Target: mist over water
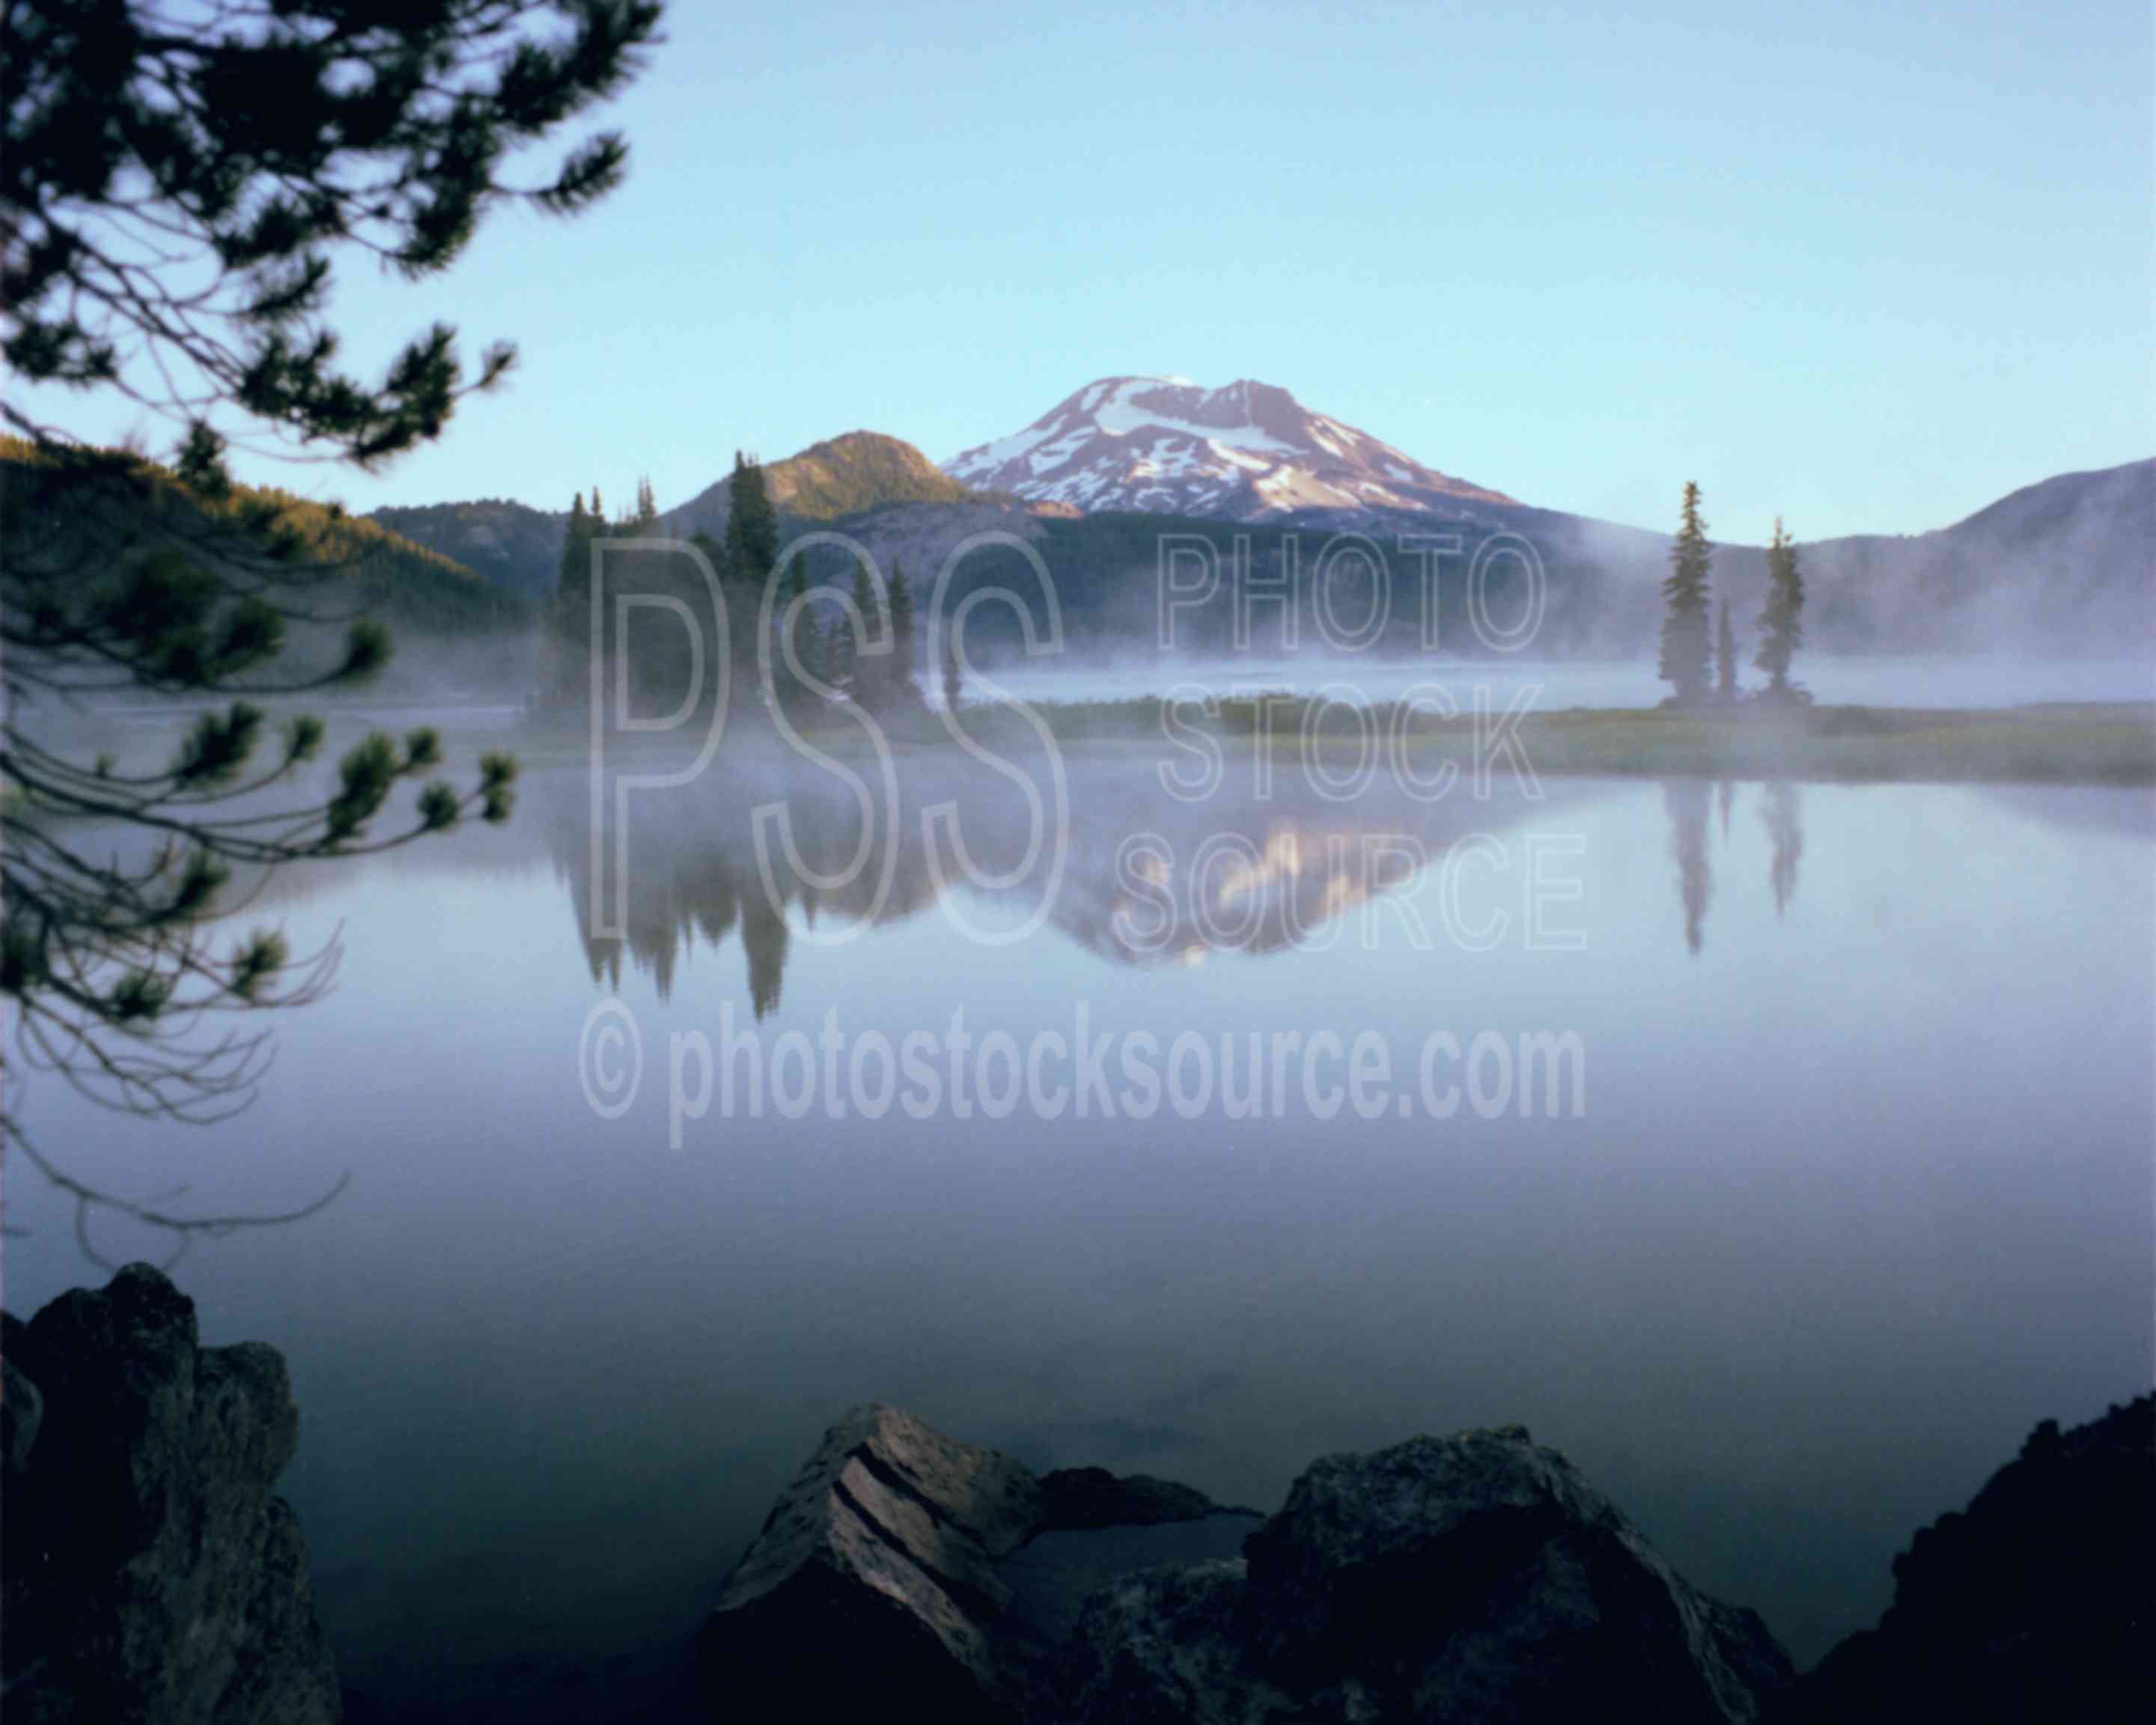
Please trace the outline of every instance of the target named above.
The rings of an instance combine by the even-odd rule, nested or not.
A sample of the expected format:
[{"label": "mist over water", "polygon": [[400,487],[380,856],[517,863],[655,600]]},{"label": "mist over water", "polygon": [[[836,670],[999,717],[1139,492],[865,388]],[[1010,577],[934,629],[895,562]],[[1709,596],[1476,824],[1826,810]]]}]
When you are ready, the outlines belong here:
[{"label": "mist over water", "polygon": [[[1395,699],[1419,685],[1437,685],[1466,707],[1476,686],[1489,688],[1498,711],[1532,688],[1534,711],[1647,707],[1668,692],[1647,665],[1630,660],[1422,659],[1390,662],[1373,656],[1311,655],[1295,656],[1157,658],[1143,656],[1075,662],[1065,658],[996,663],[988,675],[1014,696],[1034,701],[1121,700],[1158,694],[1181,682],[1224,696],[1235,686],[1314,694],[1330,686],[1373,701]],[[2003,655],[1994,657],[1804,657],[1799,679],[1821,704],[1934,708],[1995,708],[2039,703],[2156,701],[2156,660],[2104,658],[2048,660]]]},{"label": "mist over water", "polygon": [[[1375,655],[1177,655],[1142,649],[1109,655],[1075,649],[1045,657],[990,656],[967,690],[972,700],[1000,692],[1034,703],[1116,701],[1158,696],[1178,688],[1227,698],[1237,690],[1317,694],[1327,689],[1341,698],[1378,703],[1435,685],[1469,711],[1478,688],[1489,691],[1495,711],[1531,700],[1532,711],[1653,707],[1668,693],[1649,663],[1632,659],[1387,659]],[[1820,704],[1948,709],[1994,709],[2035,703],[2156,701],[2156,660],[2092,657],[2050,659],[2022,655],[1904,657],[1805,655],[1797,679]],[[451,664],[421,648],[401,649],[383,683],[345,701],[316,697],[311,706],[380,714],[398,722],[447,722],[463,729],[520,724],[537,675],[538,649],[529,645],[479,664],[466,655]],[[173,722],[172,705],[139,696],[100,705],[106,720],[148,732]],[[931,705],[942,705],[942,680],[922,670],[920,685]]]},{"label": "mist over water", "polygon": [[[306,1434],[285,1486],[305,1521],[323,1616],[350,1682],[401,1717],[452,1717],[476,1694],[570,1708],[557,1681],[680,1638],[836,1409],[876,1397],[1041,1465],[1090,1463],[1186,1479],[1223,1500],[1271,1505],[1313,1455],[1514,1420],[1568,1451],[1702,1587],[1758,1608],[1802,1663],[1879,1613],[1910,1528],[1965,1499],[2039,1418],[2082,1419],[2146,1386],[2156,1298],[2148,1250],[2156,1054],[2156,823],[2146,791],[1573,780],[1428,802],[1380,789],[1342,804],[1286,776],[1265,798],[1236,777],[1199,805],[1165,796],[1149,758],[1081,755],[1070,763],[1070,845],[1057,891],[938,884],[920,813],[950,802],[984,869],[1014,870],[1027,848],[1024,798],[956,757],[908,763],[890,890],[821,891],[783,865],[767,896],[753,840],[755,805],[783,799],[806,869],[834,870],[858,839],[859,813],[833,778],[721,765],[632,820],[625,925],[595,931],[587,782],[577,765],[531,766],[516,820],[337,870],[280,874],[265,902],[302,947],[343,929],[338,991],[280,1025],[280,1057],[257,1106],[213,1134],[96,1115],[53,1086],[31,1096],[27,1122],[84,1178],[132,1194],[180,1183],[199,1209],[300,1204],[352,1170],[350,1189],[309,1222],[197,1244],[179,1270],[213,1342],[266,1337],[288,1356]],[[1387,1048],[1401,1107],[1231,1116],[1218,1088],[1199,1109],[1116,1111],[830,1114],[821,1091],[798,1119],[707,1107],[670,1147],[670,1049],[752,1037],[770,1080],[780,1040],[926,1033],[1070,1037],[1081,1002],[1094,1034],[1227,1040],[1369,1034]],[[1584,1054],[1581,1106],[1425,1107],[1415,1057],[1436,1031],[1458,1042],[1573,1033]],[[24,1312],[84,1276],[67,1206],[23,1173],[11,1183],[8,1304]],[[594,1006],[616,996],[642,1039],[641,1087],[613,1118],[595,1111],[582,1042]],[[1534,944],[1536,844],[1561,839],[1541,932],[1578,942]],[[93,1244],[114,1260],[162,1248],[100,1221]]]}]

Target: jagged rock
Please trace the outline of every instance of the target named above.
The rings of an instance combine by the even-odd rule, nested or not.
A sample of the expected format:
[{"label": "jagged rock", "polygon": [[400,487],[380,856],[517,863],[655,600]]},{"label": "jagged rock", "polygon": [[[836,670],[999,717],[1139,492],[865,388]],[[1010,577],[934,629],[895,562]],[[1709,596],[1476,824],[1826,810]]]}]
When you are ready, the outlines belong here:
[{"label": "jagged rock", "polygon": [[270,1491],[295,1447],[299,1423],[282,1358],[260,1343],[200,1349],[193,1304],[156,1269],[128,1266],[102,1291],[75,1290],[52,1301],[28,1324],[6,1323],[7,1397],[16,1406],[18,1380],[33,1384],[42,1415],[25,1429],[10,1414],[5,1561],[7,1710],[10,1725],[67,1719],[157,1722],[164,1725],[329,1725],[343,1713],[333,1662],[314,1614],[300,1532],[289,1507]]},{"label": "jagged rock", "polygon": [[[1568,1720],[1609,1713],[1710,1725],[1754,1719],[1790,1680],[1789,1661],[1755,1616],[1698,1594],[1564,1459],[1516,1428],[1410,1442],[1368,1457],[1330,1457],[1298,1480],[1284,1508],[1245,1541],[1245,1554],[1116,1575],[1085,1602],[1067,1647],[1050,1645],[1070,1626],[1064,1583],[1104,1555],[1085,1548],[1111,1527],[1188,1522],[1190,1555],[1219,1551],[1237,1515],[1173,1482],[1071,1469],[1039,1478],[994,1451],[947,1440],[900,1409],[868,1406],[845,1415],[792,1484],[729,1583],[701,1641],[710,1695],[722,1718],[839,1719],[902,1698],[909,1715],[961,1721],[1067,1720],[1090,1725],[1386,1725],[1386,1722]],[[1020,1548],[1071,1540],[1082,1548],[1036,1566]]]},{"label": "jagged rock", "polygon": [[1411,1441],[1372,1455],[1326,1458],[1298,1479],[1283,1509],[1249,1538],[1245,1569],[1219,1565],[1129,1579],[1087,1605],[1071,1656],[1072,1717],[1087,1722],[1148,1720],[1424,1722],[1568,1720],[1622,1714],[1672,1722],[1757,1720],[1790,1681],[1789,1662],[1754,1614],[1717,1604],[1694,1590],[1563,1457],[1511,1427]]},{"label": "jagged rock", "polygon": [[998,1567],[1039,1533],[1061,1527],[1102,1527],[1104,1514],[1136,1523],[1188,1519],[1215,1512],[1203,1493],[1142,1477],[1124,1481],[1092,1469],[1041,1478],[998,1451],[947,1439],[903,1409],[870,1404],[844,1414],[783,1496],[728,1582],[700,1640],[707,1695],[720,1718],[824,1720],[903,1697],[910,1716],[958,1722],[1009,1719],[1024,1710],[1035,1655],[1029,1622],[1013,1619],[1013,1593]]},{"label": "jagged rock", "polygon": [[15,1322],[10,1318],[4,1355],[0,1355],[0,1460],[10,1483],[26,1469],[42,1423],[44,1399],[35,1385],[16,1366],[13,1358]]},{"label": "jagged rock", "polygon": [[1065,1673],[1064,1655],[1083,1613],[1098,1595],[1135,1574],[1196,1567],[1225,1560],[1239,1562],[1242,1543],[1259,1517],[1249,1512],[1226,1511],[1178,1522],[1073,1531],[1046,1530],[999,1565],[998,1572],[1014,1595],[1008,1615],[999,1626],[999,1640],[1009,1666],[1022,1675],[1028,1718],[1047,1720],[1060,1717]]},{"label": "jagged rock", "polygon": [[1801,1684],[1789,1717],[1807,1721],[1865,1722],[1933,1717],[1965,1722],[2138,1719],[2146,1708],[2149,1649],[2156,1639],[2156,1397],[2145,1396],[2062,1435],[2055,1421],[2041,1422],[2015,1461],[1995,1473],[1963,1512],[1950,1512],[1915,1535],[1909,1550],[1895,1559],[1896,1597],[1879,1625],[1840,1642]]},{"label": "jagged rock", "polygon": [[1004,1702],[989,1628],[1009,1599],[993,1560],[1019,1545],[1038,1521],[1041,1492],[1033,1474],[984,1447],[952,1442],[901,1409],[870,1405],[850,1411],[834,1428],[777,1505],[729,1581],[700,1645],[713,1706],[721,1718],[825,1717],[891,1694],[911,1697],[927,1716],[958,1720],[993,1717]]},{"label": "jagged rock", "polygon": [[1122,1578],[1093,1596],[1082,1610],[1068,1666],[1070,1679],[1069,1717],[1074,1720],[1116,1720],[1119,1725],[1261,1725],[1261,1722],[1325,1721],[1327,1715],[1309,1707],[1297,1712],[1290,1693],[1258,1673],[1249,1656],[1247,1563],[1239,1558],[1203,1563],[1163,1567]]}]

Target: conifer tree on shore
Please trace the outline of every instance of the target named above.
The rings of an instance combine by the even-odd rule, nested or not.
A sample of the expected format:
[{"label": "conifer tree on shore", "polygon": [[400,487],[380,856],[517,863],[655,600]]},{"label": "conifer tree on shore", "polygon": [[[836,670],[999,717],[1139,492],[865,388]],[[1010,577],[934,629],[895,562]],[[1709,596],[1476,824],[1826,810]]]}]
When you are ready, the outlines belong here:
[{"label": "conifer tree on shore", "polygon": [[856,562],[852,577],[851,598],[858,624],[852,614],[840,614],[837,638],[842,641],[846,675],[841,685],[851,699],[862,706],[877,705],[880,692],[879,685],[883,666],[877,655],[863,654],[863,644],[882,633],[880,610],[865,563]]},{"label": "conifer tree on shore", "polygon": [[947,710],[954,711],[963,701],[963,670],[958,656],[955,636],[947,639],[942,675],[944,704]]},{"label": "conifer tree on shore", "polygon": [[1712,548],[1700,511],[1700,492],[1697,483],[1687,482],[1684,490],[1680,531],[1671,549],[1671,572],[1662,585],[1668,608],[1661,629],[1657,675],[1672,685],[1674,700],[1681,704],[1695,704],[1703,699],[1710,685],[1711,649],[1708,619]]},{"label": "conifer tree on shore", "polygon": [[894,559],[888,589],[892,647],[891,660],[886,671],[889,696],[894,702],[918,706],[921,696],[914,678],[915,612],[910,587],[901,564]]},{"label": "conifer tree on shore", "polygon": [[1780,516],[1776,517],[1774,538],[1768,549],[1768,588],[1765,603],[1757,622],[1763,635],[1753,664],[1769,676],[1768,693],[1779,698],[1792,693],[1788,674],[1795,649],[1802,643],[1801,615],[1804,595],[1795,542],[1786,535]]},{"label": "conifer tree on shore", "polygon": [[[552,620],[557,650],[557,682],[565,691],[586,687],[590,629],[590,546],[603,521],[586,510],[581,491],[574,498],[557,570],[552,606]],[[595,507],[599,499],[596,486],[592,494]]]},{"label": "conifer tree on shore", "polygon": [[737,450],[730,492],[729,511],[724,537],[726,574],[759,589],[776,563],[778,551],[777,522],[761,465]]}]

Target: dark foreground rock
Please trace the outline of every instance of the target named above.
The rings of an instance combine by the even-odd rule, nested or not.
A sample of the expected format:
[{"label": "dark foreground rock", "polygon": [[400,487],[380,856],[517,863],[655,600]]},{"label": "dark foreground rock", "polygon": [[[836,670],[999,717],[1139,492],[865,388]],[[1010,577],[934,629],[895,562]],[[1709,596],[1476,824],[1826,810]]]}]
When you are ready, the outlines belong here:
[{"label": "dark foreground rock", "polygon": [[[730,1580],[702,1639],[711,1697],[721,1718],[842,1719],[901,1700],[909,1715],[962,1721],[1181,1722],[1523,1721],[1625,1715],[1676,1722],[1754,1721],[1790,1683],[1789,1662],[1754,1615],[1710,1600],[1687,1584],[1568,1462],[1517,1428],[1415,1440],[1368,1457],[1330,1457],[1299,1479],[1282,1511],[1247,1535],[1241,1558],[1218,1556],[1255,1517],[1219,1509],[1190,1488],[1084,1471],[1039,1478],[997,1452],[945,1439],[900,1409],[858,1409],[831,1430]],[[1212,1559],[1103,1574],[1097,1541],[1119,1523],[1190,1523],[1182,1554]],[[1080,1609],[1062,1610],[1030,1554],[1062,1541],[1100,1586]]]},{"label": "dark foreground rock", "polygon": [[1842,1641],[1802,1683],[1790,1717],[1804,1721],[1881,1722],[1933,1717],[1964,1722],[2136,1720],[2147,1716],[2150,1651],[2156,1646],[2156,1398],[2146,1396],[2063,1435],[2054,1420],[2040,1424],[2016,1460],[1996,1472],[1964,1512],[1949,1513],[1919,1532],[1894,1564],[1896,1598],[1878,1627]]},{"label": "dark foreground rock", "polygon": [[59,1720],[149,1721],[180,1725],[321,1725],[341,1718],[338,1686],[328,1647],[315,1618],[301,1535],[290,1508],[270,1490],[296,1445],[299,1422],[281,1356],[263,1344],[199,1348],[194,1305],[154,1268],[129,1266],[101,1290],[64,1294],[25,1324],[8,1317],[0,1350],[5,1359],[5,1709],[9,1725]]},{"label": "dark foreground rock", "polygon": [[713,1710],[723,1719],[837,1719],[901,1700],[909,1716],[962,1722],[1010,1719],[1033,1710],[1040,1641],[1001,1567],[1038,1536],[1057,1530],[1193,1520],[1216,1513],[1211,1501],[1184,1486],[1084,1469],[1041,1477],[998,1451],[946,1438],[902,1409],[870,1404],[844,1415],[779,1501],[728,1583],[701,1640],[700,1656]]},{"label": "dark foreground rock", "polygon": [[1130,1577],[1088,1605],[1073,1651],[1070,1717],[1083,1721],[1499,1722],[1628,1717],[1673,1722],[1758,1720],[1792,1681],[1789,1660],[1753,1613],[1717,1603],[1691,1587],[1563,1456],[1513,1427],[1412,1440],[1373,1455],[1327,1457],[1297,1480],[1283,1509],[1249,1537],[1244,1561]]}]

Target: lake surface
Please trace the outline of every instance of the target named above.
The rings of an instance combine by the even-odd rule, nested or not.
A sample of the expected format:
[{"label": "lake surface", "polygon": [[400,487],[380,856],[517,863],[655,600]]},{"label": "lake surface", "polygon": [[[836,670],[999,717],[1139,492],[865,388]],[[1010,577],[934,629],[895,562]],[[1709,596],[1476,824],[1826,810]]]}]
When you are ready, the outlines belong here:
[{"label": "lake surface", "polygon": [[[177,1268],[212,1342],[268,1339],[291,1363],[304,1437],[285,1485],[306,1527],[322,1616],[361,1702],[401,1717],[596,1714],[680,1649],[782,1486],[843,1406],[881,1398],[1044,1466],[1088,1462],[1184,1478],[1224,1500],[1270,1506],[1317,1455],[1517,1420],[1569,1454],[1699,1585],[1758,1609],[1803,1663],[1886,1604],[1891,1558],[1917,1524],[1963,1502],[2042,1417],[2080,1421],[2150,1386],[2156,1020],[2156,819],[2145,791],[1573,781],[1422,801],[1383,783],[1348,803],[1235,773],[1202,803],[1168,796],[1146,761],[1105,753],[1072,759],[1061,879],[938,886],[919,834],[921,809],[953,803],[978,870],[1021,874],[1026,807],[995,775],[957,762],[909,767],[891,884],[808,889],[852,852],[859,819],[836,780],[717,767],[634,819],[621,935],[595,932],[586,780],[570,765],[531,768],[513,823],[280,881],[262,904],[300,947],[343,932],[337,991],[279,1024],[280,1057],[254,1108],[214,1131],[115,1119],[33,1078],[25,1122],[81,1178],[212,1212],[303,1204],[350,1171],[350,1187],[310,1220],[196,1243]],[[861,1114],[877,1079],[813,1085],[801,1118],[779,1111],[834,1012],[846,1050],[947,1034],[961,1010],[988,1079],[969,1106]],[[18,1313],[86,1279],[69,1208],[23,1163],[10,1170],[6,1301]],[[1083,1004],[1091,1034],[1159,1050],[1152,1111],[1111,1058],[1111,1118],[999,1094],[1036,1047],[1052,1087]],[[1165,1055],[1193,1031],[1223,1080],[1250,1040],[1289,1048],[1278,1104],[1244,1117]],[[759,1038],[726,1113],[716,1092],[670,1146],[670,1074],[684,1096],[728,1033]],[[787,799],[801,866],[775,859],[776,907],[760,885],[752,809]],[[1534,1034],[1577,1038],[1578,1075],[1520,1099]],[[1387,1051],[1390,1083],[1339,1101],[1357,1033]],[[166,1247],[102,1218],[90,1238],[114,1261]],[[644,1050],[640,1086],[624,1104],[628,1019]],[[767,1079],[760,1118],[744,1104],[752,1062]]]}]

